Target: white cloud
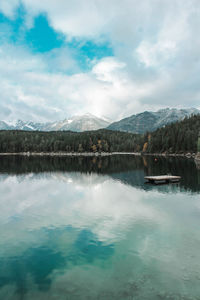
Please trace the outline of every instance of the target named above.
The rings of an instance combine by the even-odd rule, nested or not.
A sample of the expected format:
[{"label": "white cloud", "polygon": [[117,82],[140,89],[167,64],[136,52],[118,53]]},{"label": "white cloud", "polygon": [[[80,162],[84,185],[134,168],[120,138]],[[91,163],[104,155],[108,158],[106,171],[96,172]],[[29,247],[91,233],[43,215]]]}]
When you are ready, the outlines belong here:
[{"label": "white cloud", "polygon": [[14,18],[15,16],[15,11],[20,2],[18,1],[20,0],[1,0],[0,3],[0,11],[8,17],[10,18]]},{"label": "white cloud", "polygon": [[158,67],[169,59],[174,57],[176,50],[176,45],[173,41],[168,40],[161,42],[156,42],[158,43],[152,45],[151,43],[145,41],[141,43],[137,50],[137,52],[139,56],[139,60],[143,63],[144,63],[146,67]]},{"label": "white cloud", "polygon": [[[73,75],[67,75],[63,73],[49,73],[49,65],[52,61],[52,57],[43,59],[42,55],[33,55],[21,48],[11,47],[7,46],[1,47],[0,69],[1,69],[0,75],[1,99],[0,105],[1,109],[1,119],[12,120],[18,118],[22,118],[27,120],[44,121],[63,118],[75,114],[79,114],[89,111],[94,114],[99,115],[107,115],[113,118],[122,117],[129,113],[130,108],[133,111],[139,108],[139,98],[143,95],[147,95],[150,88],[148,84],[140,86],[133,83],[126,71],[126,65],[113,58],[105,58],[95,64],[92,70],[86,73],[80,72]],[[4,108],[10,109],[8,114]],[[123,104],[124,110],[120,110]],[[59,60],[59,55],[55,57]],[[132,100],[134,94],[134,102]],[[69,63],[73,64],[73,61]]]},{"label": "white cloud", "polygon": [[[16,240],[20,240],[20,235],[26,234],[30,229],[35,230],[39,230],[42,228],[70,226],[74,228],[88,228],[97,236],[99,240],[111,243],[115,240],[121,240],[125,231],[136,222],[144,219],[148,219],[153,223],[157,224],[161,218],[165,218],[165,213],[161,213],[159,209],[156,210],[149,206],[146,200],[149,196],[141,190],[114,181],[108,177],[93,175],[81,175],[76,173],[66,174],[68,173],[61,174],[57,174],[41,176],[39,183],[36,177],[30,175],[17,178],[17,176],[6,178],[0,186],[1,193],[3,196],[1,206],[2,217],[1,224],[8,224],[7,229],[7,233],[4,237],[0,239],[0,244],[7,242],[12,242]],[[16,238],[16,232],[10,231],[10,226],[15,220],[16,215],[20,220],[17,225],[17,231],[19,234]],[[40,196],[43,190],[49,190],[41,200]],[[155,198],[162,196],[158,193],[152,192]],[[17,191],[17,196],[13,197],[14,191]],[[29,184],[24,186],[24,179]],[[10,247],[11,253],[14,249]],[[10,189],[10,185],[15,188]]]},{"label": "white cloud", "polygon": [[[116,119],[149,109],[153,110],[167,106],[194,106],[199,107],[199,100],[200,90],[199,79],[200,66],[199,59],[200,43],[198,37],[200,22],[200,6],[198,0],[174,1],[149,0],[144,2],[133,0],[116,1],[80,0],[71,1],[37,0],[22,0],[27,12],[27,19],[31,25],[30,19],[41,13],[45,13],[52,27],[65,35],[67,41],[73,38],[83,40],[91,39],[98,43],[103,39],[108,41],[113,46],[114,58],[104,58],[99,61],[94,61],[92,69],[86,72],[81,71],[72,50],[66,47],[62,49],[55,49],[45,55],[39,55],[31,54],[28,50],[18,46],[7,45],[1,46],[0,67],[1,86],[0,119],[9,119],[18,118],[40,120],[60,119],[76,113],[80,114],[88,111],[97,115],[104,115]],[[9,17],[14,18],[16,8],[19,1],[1,1],[0,10]]]}]

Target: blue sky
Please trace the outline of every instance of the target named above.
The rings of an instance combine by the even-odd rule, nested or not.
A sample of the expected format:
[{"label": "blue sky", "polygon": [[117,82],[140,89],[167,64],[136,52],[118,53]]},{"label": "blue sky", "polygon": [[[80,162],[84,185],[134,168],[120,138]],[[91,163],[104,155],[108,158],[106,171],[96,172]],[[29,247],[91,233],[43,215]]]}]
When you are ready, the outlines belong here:
[{"label": "blue sky", "polygon": [[21,4],[15,11],[14,18],[10,18],[0,12],[0,23],[2,28],[6,26],[9,28],[9,32],[8,41],[12,44],[25,46],[34,54],[43,53],[41,54],[47,53],[54,49],[66,47],[70,49],[74,50],[74,57],[79,65],[83,71],[88,70],[89,64],[90,61],[95,59],[98,60],[105,57],[113,56],[113,50],[111,46],[108,41],[104,40],[100,41],[95,41],[88,39],[83,39],[74,37],[68,41],[65,35],[58,31],[54,30],[54,28],[50,26],[46,13],[41,13],[35,16],[35,18],[31,21],[33,22],[31,27],[27,28],[25,24],[26,14],[25,8]]},{"label": "blue sky", "polygon": [[75,114],[82,114],[88,112],[101,116],[106,116],[115,120],[146,110],[157,110],[164,107],[193,107],[200,108],[200,86],[199,82],[200,62],[199,54],[200,44],[197,38],[200,27],[200,4],[198,0],[176,0],[172,1],[164,0],[148,0],[143,2],[136,0],[113,0],[107,1],[89,0],[59,1],[51,0],[1,0],[0,5],[0,84],[1,90],[0,113],[0,120],[14,120],[19,118],[24,120],[43,121],[63,119]]}]

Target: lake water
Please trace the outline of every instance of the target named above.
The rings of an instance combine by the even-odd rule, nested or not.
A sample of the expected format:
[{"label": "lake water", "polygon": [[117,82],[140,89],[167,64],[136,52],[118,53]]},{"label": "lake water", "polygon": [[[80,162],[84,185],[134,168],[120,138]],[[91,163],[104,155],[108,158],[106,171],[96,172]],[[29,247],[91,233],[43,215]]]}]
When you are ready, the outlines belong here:
[{"label": "lake water", "polygon": [[[192,159],[160,158],[155,162],[153,157],[114,156],[99,158],[50,158],[0,157],[0,300],[22,300],[103,299],[137,299],[141,300],[184,299],[200,299],[200,172]],[[158,175],[168,173],[183,176],[180,184],[160,185],[144,184],[144,175]]]}]

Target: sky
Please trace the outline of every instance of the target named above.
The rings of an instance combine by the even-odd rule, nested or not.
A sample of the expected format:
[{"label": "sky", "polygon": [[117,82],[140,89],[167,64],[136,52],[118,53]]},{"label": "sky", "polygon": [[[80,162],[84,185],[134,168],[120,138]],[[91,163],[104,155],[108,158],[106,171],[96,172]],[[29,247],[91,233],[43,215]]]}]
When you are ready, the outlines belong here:
[{"label": "sky", "polygon": [[40,122],[64,119],[74,115],[80,115],[88,112],[98,116],[107,117],[114,121],[146,110],[154,111],[167,107],[185,108],[190,107],[200,108],[200,0],[194,0],[60,0],[0,0],[0,120],[10,121],[19,119]]}]

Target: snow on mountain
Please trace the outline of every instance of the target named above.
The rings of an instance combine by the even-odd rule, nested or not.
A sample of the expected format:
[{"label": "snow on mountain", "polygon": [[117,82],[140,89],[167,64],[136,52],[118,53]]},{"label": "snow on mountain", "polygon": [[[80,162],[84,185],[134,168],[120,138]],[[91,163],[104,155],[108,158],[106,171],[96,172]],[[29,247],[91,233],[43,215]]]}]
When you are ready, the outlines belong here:
[{"label": "snow on mountain", "polygon": [[167,109],[162,109],[155,112],[147,111],[134,115],[113,123],[104,117],[100,118],[93,115],[89,113],[82,115],[77,115],[61,121],[57,121],[44,123],[35,123],[30,121],[26,122],[21,120],[10,122],[4,121],[0,121],[0,130],[15,130],[38,131],[73,131],[80,132],[84,131],[97,130],[103,128],[107,128],[113,130],[125,131],[129,132],[138,133],[144,133],[147,131],[152,131],[167,124],[180,120],[187,116],[191,116],[193,114],[199,114],[200,110],[193,108],[187,109],[165,108]]},{"label": "snow on mountain", "polygon": [[62,120],[62,121],[43,123],[26,122],[21,120],[13,121],[15,122],[0,121],[0,130],[16,130],[37,131],[59,131],[68,130],[80,132],[85,131],[92,130],[96,130],[107,127],[110,123],[110,122],[95,116],[91,114],[87,113],[87,114],[80,116],[74,116],[68,119]]},{"label": "snow on mountain", "polygon": [[162,127],[166,125],[167,124],[178,121],[183,119],[187,116],[191,116],[193,114],[199,114],[200,112],[199,110],[194,108],[189,109],[185,109],[167,108],[166,109],[162,109],[157,111],[157,112],[146,111],[142,113],[130,116],[130,117],[121,120],[113,123],[108,126],[108,129],[114,130],[125,131],[135,133],[144,133],[147,131],[153,131],[160,127]]}]

